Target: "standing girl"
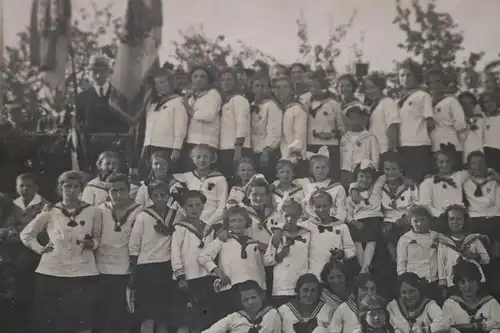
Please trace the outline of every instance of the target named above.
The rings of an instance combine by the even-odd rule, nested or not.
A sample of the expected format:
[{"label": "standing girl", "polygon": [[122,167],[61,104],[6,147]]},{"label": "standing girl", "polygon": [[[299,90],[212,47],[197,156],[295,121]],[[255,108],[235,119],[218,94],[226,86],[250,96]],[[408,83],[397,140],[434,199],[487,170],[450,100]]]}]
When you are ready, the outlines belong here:
[{"label": "standing girl", "polygon": [[399,133],[400,121],[399,111],[396,103],[392,98],[385,96],[383,92],[386,87],[386,80],[378,74],[374,73],[363,79],[366,96],[365,103],[370,107],[368,126],[369,131],[373,133],[377,139],[379,145],[379,149],[381,154],[394,149],[398,147],[399,143]]},{"label": "standing girl", "polygon": [[219,166],[221,173],[228,179],[234,176],[234,168],[243,155],[247,155],[250,150],[251,145],[250,132],[250,105],[247,99],[242,95],[238,88],[238,82],[236,74],[230,67],[219,72],[219,79],[223,95],[223,103],[221,111],[220,139]]},{"label": "standing girl", "polygon": [[485,128],[484,122],[485,120],[483,115],[478,108],[478,101],[475,95],[470,92],[463,92],[457,97],[464,111],[467,126],[466,130],[460,133],[460,138],[463,149],[463,159],[461,162],[464,166],[469,154],[474,151],[483,151],[484,132]]},{"label": "standing girl", "polygon": [[447,229],[443,236],[439,238],[438,253],[438,274],[440,286],[443,288],[443,295],[446,296],[453,293],[452,287],[454,287],[453,278],[453,267],[461,260],[467,260],[477,264],[482,275],[482,282],[485,282],[484,275],[479,265],[485,265],[489,264],[490,260],[488,253],[483,244],[483,240],[484,236],[479,234],[472,234],[468,233],[468,226],[470,219],[467,209],[463,206],[459,205],[452,205],[448,207],[443,215],[447,220]]},{"label": "standing girl", "polygon": [[[32,250],[41,255],[40,263],[36,271],[34,310],[35,316],[35,327],[37,332],[90,332],[93,322],[94,288],[95,277],[98,273],[93,252],[97,249],[101,235],[102,215],[99,209],[79,200],[83,185],[83,179],[79,172],[67,171],[58,178],[58,189],[62,196],[62,201],[53,206],[48,206],[22,231],[20,236],[23,243]],[[36,238],[45,229],[49,237],[49,243],[43,247]]]},{"label": "standing girl", "polygon": [[184,101],[184,104],[189,116],[189,122],[186,141],[188,152],[192,150],[196,145],[205,144],[215,149],[219,149],[220,121],[220,113],[222,102],[222,98],[218,91],[213,87],[214,81],[213,76],[208,68],[201,66],[195,66],[191,69],[189,77],[192,89],[192,94],[188,95]]},{"label": "standing girl", "polygon": [[173,274],[171,263],[171,244],[173,229],[173,225],[180,217],[177,209],[169,205],[170,191],[169,185],[161,181],[156,180],[149,183],[148,189],[152,204],[140,212],[137,217],[130,236],[129,249],[131,272],[128,285],[136,292],[135,314],[141,322],[141,333],[167,332],[167,325],[175,326],[175,319],[172,314],[173,306],[172,300],[175,287],[172,278]]},{"label": "standing girl", "polygon": [[137,216],[143,207],[130,199],[128,177],[122,173],[109,176],[106,181],[108,185],[109,200],[98,207],[102,210],[103,220],[102,233],[99,247],[96,253],[96,262],[99,273],[97,284],[98,291],[95,310],[96,320],[95,328],[104,333],[123,332],[130,328],[131,321],[126,307],[126,287],[129,280],[130,268],[128,244],[132,228]]},{"label": "standing girl", "polygon": [[264,174],[270,182],[274,181],[276,167],[276,163],[279,158],[279,147],[282,136],[282,122],[283,114],[276,101],[272,96],[269,83],[269,78],[263,74],[257,74],[253,79],[252,88],[255,98],[251,107],[251,145],[254,155],[254,160],[258,173]]},{"label": "standing girl", "polygon": [[433,117],[434,116],[431,96],[419,88],[422,80],[421,66],[409,59],[401,64],[398,71],[399,82],[402,87],[403,91],[402,95],[398,101],[399,112],[401,120],[400,131],[400,146],[399,150],[402,156],[403,166],[406,176],[418,183],[422,182],[425,176],[430,171],[431,145],[430,135],[436,126]]},{"label": "standing girl", "polygon": [[226,204],[228,192],[228,185],[225,177],[220,172],[214,171],[213,165],[217,160],[217,156],[214,148],[205,144],[200,144],[191,150],[191,157],[196,169],[192,171],[180,174],[175,174],[173,178],[184,184],[190,190],[196,190],[202,192],[207,199],[201,219],[211,225],[221,220]]},{"label": "standing girl", "polygon": [[483,143],[487,166],[494,169],[495,171],[500,173],[500,140],[498,140],[498,134],[500,130],[500,95],[495,91],[493,92],[485,92],[480,95],[479,102],[481,109],[485,116],[484,123],[485,128],[484,131],[484,143]]},{"label": "standing girl", "polygon": [[307,150],[316,153],[322,146],[326,145],[328,149],[330,161],[330,174],[333,178],[338,180],[340,176],[339,171],[340,160],[339,139],[345,132],[342,110],[340,104],[332,98],[326,90],[328,87],[328,83],[322,72],[317,71],[312,74],[309,80],[309,85],[310,97],[306,104],[309,112],[308,119],[308,127]]},{"label": "standing girl", "polygon": [[161,68],[155,73],[154,80],[154,99],[147,110],[145,136],[143,150],[141,154],[141,161],[146,165],[155,151],[164,151],[169,160],[175,163],[180,160],[182,147],[187,133],[188,121],[188,115],[182,97],[176,93],[176,86],[175,77],[173,73],[167,69]]}]

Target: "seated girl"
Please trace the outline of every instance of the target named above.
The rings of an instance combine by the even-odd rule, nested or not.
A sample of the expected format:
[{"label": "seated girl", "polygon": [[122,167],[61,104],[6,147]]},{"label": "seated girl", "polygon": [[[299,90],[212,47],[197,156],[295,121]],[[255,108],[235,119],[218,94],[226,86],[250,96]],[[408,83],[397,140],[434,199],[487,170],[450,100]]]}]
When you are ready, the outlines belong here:
[{"label": "seated girl", "polygon": [[375,177],[376,171],[369,160],[363,160],[360,165],[357,172],[357,189],[360,194],[361,200],[356,201],[350,196],[346,200],[347,215],[347,219],[356,249],[356,254],[362,273],[368,272],[375,252],[376,243],[380,238],[380,230],[382,222],[381,199],[381,192],[374,189],[373,185],[375,181]]},{"label": "seated girl", "polygon": [[348,289],[347,282],[348,279],[353,272],[348,272],[347,266],[340,261],[331,259],[324,267],[320,275],[322,284],[322,300],[332,307],[334,311],[344,302],[348,299],[351,294]]},{"label": "seated girl", "polygon": [[387,308],[391,324],[397,332],[406,333],[419,332],[441,332],[449,329],[449,324],[443,317],[442,311],[436,302],[425,297],[424,291],[427,284],[426,280],[413,273],[405,273],[399,276],[399,297],[388,304]]},{"label": "seated girl", "polygon": [[389,320],[389,315],[386,308],[386,304],[385,300],[381,296],[373,295],[368,295],[361,300],[359,314],[360,312],[360,328],[353,331],[353,333],[367,333],[376,331],[382,333],[391,333],[396,332],[394,328],[391,324]]},{"label": "seated girl", "polygon": [[238,292],[242,310],[233,312],[214,324],[208,329],[201,333],[241,333],[245,332],[254,333],[281,333],[281,320],[278,311],[271,307],[265,305],[265,293],[256,281],[251,280],[247,280],[235,286]]},{"label": "seated girl", "polygon": [[450,332],[456,333],[461,332],[492,332],[496,333],[500,332],[500,304],[491,296],[486,293],[481,287],[481,273],[476,264],[466,261],[460,261],[453,269],[453,276],[454,283],[457,287],[457,294],[450,297],[443,305],[443,315],[445,319],[451,326]]},{"label": "seated girl", "polygon": [[264,265],[273,267],[272,300],[274,305],[278,307],[296,297],[295,288],[298,278],[308,272],[309,265],[309,250],[311,237],[310,231],[297,225],[297,223],[302,215],[302,208],[299,203],[289,198],[285,198],[281,208],[285,222],[282,231],[275,231],[264,256]]},{"label": "seated girl", "polygon": [[280,159],[277,164],[276,169],[276,174],[277,180],[271,184],[271,188],[274,204],[275,202],[275,208],[279,206],[283,200],[285,193],[288,193],[289,197],[300,203],[302,203],[304,199],[304,192],[301,186],[297,185],[295,179],[295,164],[291,160],[287,159]]},{"label": "seated girl", "polygon": [[279,311],[282,322],[282,333],[317,333],[326,332],[333,315],[333,309],[321,299],[321,285],[316,276],[309,274],[304,274],[298,280],[295,289],[297,295],[295,299],[279,307]]},{"label": "seated girl", "polygon": [[328,330],[331,333],[351,333],[355,330],[360,328],[359,315],[360,304],[364,297],[370,295],[372,296],[377,294],[377,285],[369,273],[359,274],[355,279],[356,292],[348,297],[348,299],[344,302],[335,310],[331,323]]},{"label": "seated girl", "polygon": [[451,205],[446,210],[444,215],[447,219],[447,229],[439,239],[438,252],[438,275],[444,298],[454,293],[453,272],[453,268],[459,260],[464,260],[471,261],[477,265],[482,275],[482,282],[485,283],[485,277],[479,265],[487,265],[490,261],[489,255],[482,241],[485,236],[478,234],[472,234],[467,231],[469,230],[470,218],[467,210],[464,206],[456,205]]}]

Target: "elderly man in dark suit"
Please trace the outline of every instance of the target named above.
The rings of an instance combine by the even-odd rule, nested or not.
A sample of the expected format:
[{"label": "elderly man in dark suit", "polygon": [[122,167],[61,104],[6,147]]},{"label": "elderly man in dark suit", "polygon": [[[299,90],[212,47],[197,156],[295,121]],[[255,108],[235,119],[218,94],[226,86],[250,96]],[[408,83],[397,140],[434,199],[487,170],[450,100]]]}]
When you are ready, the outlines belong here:
[{"label": "elderly man in dark suit", "polygon": [[96,161],[100,153],[106,150],[111,150],[124,152],[127,140],[127,135],[132,132],[130,125],[116,114],[110,105],[109,100],[111,86],[110,85],[109,78],[111,73],[110,60],[104,55],[100,54],[92,57],[90,62],[91,70],[91,83],[89,87],[78,95],[76,101],[76,118],[86,138],[87,155],[84,163],[84,170],[92,173],[96,173]]}]

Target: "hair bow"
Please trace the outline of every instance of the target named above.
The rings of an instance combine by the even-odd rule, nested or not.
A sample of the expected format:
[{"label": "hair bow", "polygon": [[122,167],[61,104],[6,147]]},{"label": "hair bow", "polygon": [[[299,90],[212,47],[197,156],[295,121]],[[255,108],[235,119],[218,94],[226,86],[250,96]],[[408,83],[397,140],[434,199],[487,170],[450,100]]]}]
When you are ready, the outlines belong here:
[{"label": "hair bow", "polygon": [[244,187],[243,189],[245,194],[248,190],[256,180],[261,180],[265,182],[269,185],[269,183],[263,174],[256,174],[252,176],[248,182]]},{"label": "hair bow", "polygon": [[360,164],[360,170],[371,169],[375,170],[376,169],[372,163],[371,160],[367,159],[363,159]]},{"label": "hair bow", "polygon": [[321,146],[318,151],[317,153],[310,152],[306,152],[306,155],[307,159],[311,160],[316,157],[325,157],[328,159],[330,158],[329,153],[328,147],[326,146]]}]

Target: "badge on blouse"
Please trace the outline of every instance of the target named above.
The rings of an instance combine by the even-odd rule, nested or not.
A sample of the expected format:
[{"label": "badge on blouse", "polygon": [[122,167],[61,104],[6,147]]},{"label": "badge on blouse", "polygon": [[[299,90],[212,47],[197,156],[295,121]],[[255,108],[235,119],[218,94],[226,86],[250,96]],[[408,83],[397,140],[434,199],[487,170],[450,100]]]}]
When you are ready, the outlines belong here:
[{"label": "badge on blouse", "polygon": [[361,142],[357,142],[357,146],[360,147],[361,147]]}]

